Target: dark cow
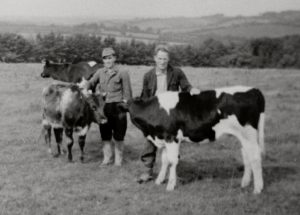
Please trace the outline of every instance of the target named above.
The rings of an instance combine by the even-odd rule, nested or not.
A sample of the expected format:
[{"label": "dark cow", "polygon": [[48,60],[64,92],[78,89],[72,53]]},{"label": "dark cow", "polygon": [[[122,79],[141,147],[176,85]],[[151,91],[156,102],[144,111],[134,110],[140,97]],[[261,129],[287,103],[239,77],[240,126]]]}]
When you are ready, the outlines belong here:
[{"label": "dark cow", "polygon": [[104,102],[102,96],[90,93],[85,90],[81,90],[76,84],[67,85],[57,84],[53,84],[43,89],[43,119],[42,124],[45,132],[45,140],[49,147],[49,151],[51,154],[51,128],[53,127],[54,132],[57,144],[58,151],[55,157],[62,153],[60,147],[62,143],[63,130],[67,138],[68,161],[72,161],[72,154],[71,150],[73,145],[73,131],[77,132],[79,137],[78,141],[81,151],[80,158],[82,162],[84,158],[84,149],[86,134],[92,122],[100,124],[106,120],[103,112]]},{"label": "dark cow", "polygon": [[65,63],[67,64],[59,63],[51,63],[47,60],[46,60],[41,77],[45,78],[49,78],[50,77],[56,80],[73,83],[79,83],[81,82],[83,78],[87,80],[98,70],[96,69],[102,68],[102,64],[96,64],[94,63],[90,64],[87,62],[80,62],[75,64],[71,64]]},{"label": "dark cow", "polygon": [[138,98],[134,99],[128,103],[128,108],[132,122],[135,126],[141,130],[146,138],[153,142],[155,146],[162,149],[162,164],[161,169],[155,183],[160,185],[165,179],[167,169],[170,163],[170,172],[168,181],[167,190],[173,190],[176,184],[176,168],[179,157],[179,146],[182,141],[187,138],[191,141],[198,142],[207,139],[212,141],[218,138],[223,134],[230,134],[235,136],[241,141],[244,166],[244,172],[241,184],[242,187],[248,186],[251,180],[252,172],[254,177],[254,193],[260,193],[263,188],[263,184],[261,160],[261,155],[264,151],[264,120],[265,100],[260,90],[254,88],[239,86],[233,87],[204,91],[196,95],[180,92],[166,92],[146,100]]}]

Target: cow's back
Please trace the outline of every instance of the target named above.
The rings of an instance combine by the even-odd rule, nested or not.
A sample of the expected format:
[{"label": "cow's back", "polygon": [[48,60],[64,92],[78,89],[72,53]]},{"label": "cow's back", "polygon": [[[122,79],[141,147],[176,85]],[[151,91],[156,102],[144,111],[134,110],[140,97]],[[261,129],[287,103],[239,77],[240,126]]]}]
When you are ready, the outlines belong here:
[{"label": "cow's back", "polygon": [[89,80],[94,73],[95,73],[98,68],[95,64],[93,67],[91,66],[86,62],[81,62],[76,64],[71,64],[68,69],[68,74],[69,80],[68,82],[78,83],[82,81],[82,78]]}]

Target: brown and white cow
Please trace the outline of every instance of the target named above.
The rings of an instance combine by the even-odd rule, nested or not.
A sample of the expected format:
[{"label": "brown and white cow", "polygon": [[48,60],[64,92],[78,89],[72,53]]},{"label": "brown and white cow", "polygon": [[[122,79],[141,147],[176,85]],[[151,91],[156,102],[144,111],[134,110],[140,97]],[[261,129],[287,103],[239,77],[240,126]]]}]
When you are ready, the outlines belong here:
[{"label": "brown and white cow", "polygon": [[60,147],[62,143],[63,130],[67,138],[68,161],[72,161],[73,132],[74,131],[78,133],[78,141],[81,151],[80,158],[82,162],[84,158],[84,148],[86,135],[92,122],[99,124],[105,122],[106,118],[103,113],[104,101],[101,95],[89,93],[85,90],[81,90],[78,86],[73,84],[69,85],[53,84],[43,89],[43,105],[42,126],[43,124],[45,142],[49,145],[49,151],[51,154],[51,128],[53,127],[58,149],[56,156],[60,155],[62,152]]},{"label": "brown and white cow", "polygon": [[179,147],[181,142],[187,138],[194,142],[199,142],[205,139],[212,141],[219,138],[223,134],[231,134],[238,138],[241,142],[244,165],[244,172],[241,184],[242,188],[248,186],[251,181],[252,173],[254,177],[254,193],[260,193],[263,188],[262,166],[261,161],[261,155],[264,151],[264,122],[265,100],[261,91],[255,88],[240,86],[203,91],[195,95],[183,92],[166,92],[145,100],[138,98],[134,99],[128,103],[128,108],[132,122],[135,126],[141,130],[146,138],[153,142],[155,146],[162,149],[162,165],[155,183],[160,185],[165,179],[168,167],[170,164],[170,170],[167,187],[167,190],[174,190],[176,183],[176,169],[179,158]]},{"label": "brown and white cow", "polygon": [[41,77],[46,78],[53,78],[53,79],[65,82],[74,83],[80,83],[83,79],[87,80],[92,77],[92,76],[97,70],[98,69],[103,67],[103,65],[102,64],[98,64],[86,62],[79,62],[74,64],[62,63],[51,63],[47,60],[46,60]]}]

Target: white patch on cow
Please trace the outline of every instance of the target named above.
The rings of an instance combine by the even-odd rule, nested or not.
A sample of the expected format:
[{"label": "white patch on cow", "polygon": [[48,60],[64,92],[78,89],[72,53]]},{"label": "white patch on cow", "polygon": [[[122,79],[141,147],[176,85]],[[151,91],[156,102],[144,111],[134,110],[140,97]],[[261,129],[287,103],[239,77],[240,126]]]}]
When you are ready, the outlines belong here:
[{"label": "white patch on cow", "polygon": [[193,95],[197,95],[201,93],[201,91],[197,88],[193,88],[190,90],[190,94]]},{"label": "white patch on cow", "polygon": [[89,129],[89,127],[87,124],[86,126],[82,128],[83,127],[77,127],[75,128],[75,132],[80,136],[85,136],[87,133]]},{"label": "white patch on cow", "polygon": [[90,61],[88,62],[89,66],[91,66],[92,67],[98,63],[94,61]]},{"label": "white patch on cow", "polygon": [[69,105],[73,100],[73,91],[72,93],[71,89],[67,89],[67,90],[63,92],[60,104],[60,109],[62,113],[63,115],[65,111],[69,106]]},{"label": "white patch on cow", "polygon": [[231,134],[235,136],[240,136],[241,134],[242,127],[239,123],[237,118],[235,115],[231,115],[227,118],[220,120],[220,122],[213,127],[213,130],[215,130],[215,136],[217,140],[222,134]]},{"label": "white patch on cow", "polygon": [[246,92],[253,88],[252,87],[244,86],[230,86],[232,87],[227,87],[219,88],[215,89],[216,93],[216,97],[218,98],[223,92],[226,93],[233,95],[234,93],[241,92]]},{"label": "white patch on cow", "polygon": [[169,91],[162,93],[157,95],[157,96],[160,106],[161,107],[166,110],[167,113],[170,114],[170,109],[174,109],[179,101],[179,99],[178,92],[174,92]]},{"label": "white patch on cow", "polygon": [[165,147],[165,143],[166,144],[164,140],[165,139],[160,139],[155,136],[155,139],[152,138],[152,136],[148,135],[146,138],[154,144],[157,148],[161,148]]},{"label": "white patch on cow", "polygon": [[180,128],[177,132],[177,136],[176,137],[179,141],[180,144],[182,141],[190,142],[194,142],[190,140],[189,137],[184,136],[182,131]]},{"label": "white patch on cow", "polygon": [[221,110],[219,109],[217,109],[217,112],[220,116],[221,114]]}]

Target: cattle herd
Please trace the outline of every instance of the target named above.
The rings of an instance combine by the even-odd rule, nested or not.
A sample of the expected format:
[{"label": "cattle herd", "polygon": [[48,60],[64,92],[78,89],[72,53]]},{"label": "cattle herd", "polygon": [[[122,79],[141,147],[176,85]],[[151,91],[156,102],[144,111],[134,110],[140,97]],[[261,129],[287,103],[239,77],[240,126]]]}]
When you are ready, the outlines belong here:
[{"label": "cattle herd", "polygon": [[[241,142],[244,171],[240,187],[245,187],[249,185],[253,176],[255,194],[259,194],[263,188],[262,166],[261,162],[264,151],[264,122],[265,100],[263,95],[259,89],[242,86],[233,86],[219,89],[202,91],[198,94],[192,94],[185,92],[166,92],[148,99],[134,98],[128,101],[126,105],[122,104],[118,107],[129,113],[132,122],[143,134],[149,140],[158,148],[161,148],[161,169],[155,181],[156,184],[160,184],[165,180],[167,171],[170,166],[167,186],[167,190],[173,190],[176,185],[176,170],[179,159],[179,147],[182,141],[199,142],[206,139],[213,141],[217,139],[223,134],[230,134],[234,136]],[[51,131],[53,129],[58,148],[56,156],[64,152],[61,148],[63,130],[67,138],[67,150],[68,160],[72,160],[73,132],[77,132],[79,137],[78,141],[81,151],[80,160],[84,159],[84,147],[86,134],[92,122],[99,124],[106,120],[103,110],[105,103],[101,95],[90,92],[76,84],[83,78],[87,79],[101,66],[97,65],[92,66],[84,62],[76,64],[66,65],[53,64],[47,61],[41,76],[72,83],[66,84],[52,84],[43,90],[43,120],[44,138],[50,149]]]}]

